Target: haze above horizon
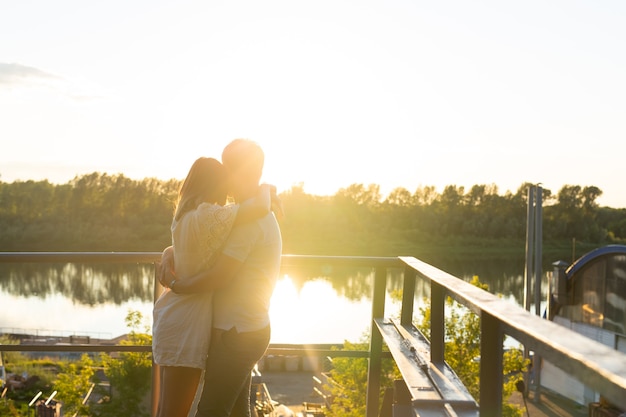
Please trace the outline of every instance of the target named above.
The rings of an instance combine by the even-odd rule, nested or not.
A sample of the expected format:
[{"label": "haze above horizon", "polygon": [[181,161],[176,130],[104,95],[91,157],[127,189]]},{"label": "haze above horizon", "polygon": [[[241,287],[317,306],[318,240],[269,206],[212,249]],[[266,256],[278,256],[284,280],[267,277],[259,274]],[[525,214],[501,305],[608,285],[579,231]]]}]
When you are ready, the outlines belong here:
[{"label": "haze above horizon", "polygon": [[284,190],[300,183],[311,194],[331,194],[352,184],[379,184],[384,195],[397,186],[413,191],[420,186],[465,186],[495,183],[501,192],[514,191],[525,182],[540,183],[555,194],[563,185],[598,186],[603,192],[599,204],[626,209],[626,196],[619,172],[626,146],[626,54],[622,43],[626,38],[626,2],[569,1],[504,3],[493,0],[475,2],[347,1],[180,1],[88,2],[35,0],[0,4],[0,60],[0,181],[43,180],[63,184],[78,175],[94,172],[121,173],[132,178],[182,179],[198,156],[220,157],[222,147],[235,137],[247,137],[260,143],[267,153],[265,179]]}]

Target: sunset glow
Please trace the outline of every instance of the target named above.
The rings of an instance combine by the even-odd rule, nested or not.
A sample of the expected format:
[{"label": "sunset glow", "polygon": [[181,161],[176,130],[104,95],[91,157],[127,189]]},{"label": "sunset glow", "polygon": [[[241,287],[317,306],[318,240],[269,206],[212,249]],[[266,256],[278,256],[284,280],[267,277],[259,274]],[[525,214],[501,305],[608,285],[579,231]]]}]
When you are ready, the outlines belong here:
[{"label": "sunset glow", "polygon": [[272,343],[342,343],[346,340],[355,341],[361,340],[365,334],[368,334],[371,317],[371,300],[351,301],[344,299],[338,295],[329,282],[321,279],[307,281],[301,290],[297,291],[288,275],[278,281],[272,300],[270,314],[272,325]]},{"label": "sunset glow", "polygon": [[379,184],[384,195],[397,186],[413,191],[419,186],[497,184],[500,192],[515,191],[524,182],[540,183],[555,192],[565,184],[597,186],[604,191],[599,204],[626,208],[626,193],[617,172],[626,149],[626,77],[626,55],[622,52],[626,31],[626,2],[500,2],[326,1],[124,1],[96,2],[38,0],[3,2],[0,9],[0,93],[0,181],[48,179],[56,184],[95,171],[141,178],[182,179],[197,156],[219,156],[224,145],[237,136],[257,140],[267,152],[265,180],[277,184],[282,191],[300,183],[309,194],[330,194],[353,183]]}]

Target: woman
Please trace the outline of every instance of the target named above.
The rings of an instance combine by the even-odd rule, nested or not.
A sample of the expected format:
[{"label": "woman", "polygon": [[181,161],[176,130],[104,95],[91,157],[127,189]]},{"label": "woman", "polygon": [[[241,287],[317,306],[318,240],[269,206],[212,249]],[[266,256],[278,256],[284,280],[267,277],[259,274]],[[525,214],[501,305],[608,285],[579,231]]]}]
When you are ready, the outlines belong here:
[{"label": "woman", "polygon": [[165,251],[173,250],[176,268],[176,277],[169,283],[168,287],[155,303],[153,331],[153,359],[161,368],[161,382],[157,417],[186,417],[191,408],[202,372],[205,366],[209,343],[211,324],[211,294],[178,295],[174,293],[177,280],[182,280],[210,267],[219,250],[225,242],[233,225],[258,219],[269,213],[275,190],[268,185],[261,185],[257,197],[243,204],[226,204],[228,181],[226,170],[218,160],[203,157],[195,161],[181,187],[172,224],[172,246]]}]

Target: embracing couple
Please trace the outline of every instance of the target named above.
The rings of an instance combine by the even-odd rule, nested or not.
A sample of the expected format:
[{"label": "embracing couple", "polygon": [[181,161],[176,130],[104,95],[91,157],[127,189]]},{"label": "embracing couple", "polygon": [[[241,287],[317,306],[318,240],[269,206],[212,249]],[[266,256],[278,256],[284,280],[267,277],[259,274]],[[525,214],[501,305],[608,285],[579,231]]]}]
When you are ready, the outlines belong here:
[{"label": "embracing couple", "polygon": [[[180,190],[171,227],[172,245],[164,250],[161,263],[157,268],[158,280],[167,288],[155,303],[153,333],[153,356],[161,371],[159,401],[157,417],[184,417],[188,415],[204,371],[203,386],[195,417],[250,416],[251,372],[268,347],[270,338],[269,304],[279,272],[282,247],[280,231],[272,209],[277,212],[280,204],[274,187],[259,184],[264,164],[264,153],[257,143],[244,139],[236,139],[223,148],[222,163],[212,158],[200,158],[194,162]],[[234,203],[227,204],[227,196],[234,198]]]}]

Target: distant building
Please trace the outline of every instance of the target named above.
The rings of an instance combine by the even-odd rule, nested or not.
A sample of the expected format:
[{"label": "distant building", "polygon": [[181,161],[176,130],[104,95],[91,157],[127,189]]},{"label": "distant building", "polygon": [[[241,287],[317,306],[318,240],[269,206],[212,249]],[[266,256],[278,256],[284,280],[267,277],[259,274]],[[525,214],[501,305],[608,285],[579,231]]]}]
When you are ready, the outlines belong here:
[{"label": "distant building", "polygon": [[[589,252],[568,266],[563,262],[555,264],[554,279],[554,286],[549,302],[549,318],[555,322],[589,338],[622,352],[626,353],[626,245],[610,245]],[[544,361],[540,377],[541,385],[581,404],[585,404],[598,401],[601,393],[595,392],[593,388],[586,386],[551,364]]]}]

